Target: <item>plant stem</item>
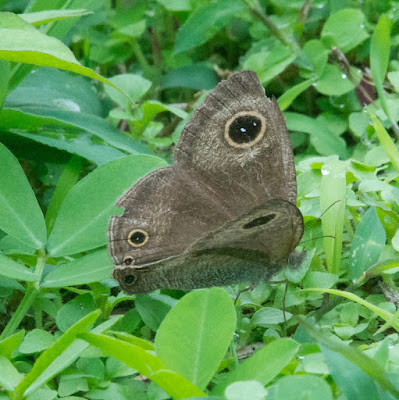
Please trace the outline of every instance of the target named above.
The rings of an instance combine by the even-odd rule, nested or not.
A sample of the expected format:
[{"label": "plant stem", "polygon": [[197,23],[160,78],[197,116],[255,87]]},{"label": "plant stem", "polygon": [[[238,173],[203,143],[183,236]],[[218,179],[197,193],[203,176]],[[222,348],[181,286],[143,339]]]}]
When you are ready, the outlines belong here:
[{"label": "plant stem", "polygon": [[257,0],[246,0],[245,2],[249,5],[251,13],[255,16],[259,18],[271,32],[281,43],[287,46],[292,46],[287,40],[285,36],[281,31],[271,20],[265,13],[263,9]]},{"label": "plant stem", "polygon": [[0,340],[2,340],[13,334],[17,328],[31,306],[38,293],[37,289],[36,289],[32,283],[29,283],[29,285],[22,300],[17,309],[3,331],[0,336]]},{"label": "plant stem", "polygon": [[18,327],[22,320],[25,316],[28,311],[31,307],[36,297],[39,292],[39,284],[43,271],[46,259],[46,255],[43,249],[39,251],[36,265],[35,272],[38,278],[36,282],[29,282],[27,289],[21,302],[0,336],[0,340],[12,335]]}]

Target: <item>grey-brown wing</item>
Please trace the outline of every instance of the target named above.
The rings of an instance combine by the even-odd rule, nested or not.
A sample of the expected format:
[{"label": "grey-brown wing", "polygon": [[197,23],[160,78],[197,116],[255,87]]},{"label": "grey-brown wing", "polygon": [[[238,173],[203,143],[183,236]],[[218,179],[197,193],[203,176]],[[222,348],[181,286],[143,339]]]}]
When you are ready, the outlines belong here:
[{"label": "grey-brown wing", "polygon": [[222,226],[203,237],[190,246],[184,253],[139,266],[117,268],[114,272],[114,276],[120,283],[123,289],[129,293],[143,293],[162,288],[185,289],[225,285],[239,282],[256,283],[260,281],[266,281],[282,267],[298,243],[303,233],[303,220],[300,211],[291,203],[282,199],[273,199],[266,204],[256,208],[234,220],[227,222]]},{"label": "grey-brown wing", "polygon": [[[256,74],[251,71],[243,71],[233,75],[227,80],[221,82],[206,98],[204,102],[196,111],[183,131],[175,152],[175,159],[178,164],[189,172],[197,182],[211,186],[219,193],[223,194],[233,213],[238,216],[256,206],[264,203],[271,198],[281,198],[296,203],[296,177],[292,149],[284,119],[275,100],[267,98]],[[253,130],[251,124],[257,125]]]}]

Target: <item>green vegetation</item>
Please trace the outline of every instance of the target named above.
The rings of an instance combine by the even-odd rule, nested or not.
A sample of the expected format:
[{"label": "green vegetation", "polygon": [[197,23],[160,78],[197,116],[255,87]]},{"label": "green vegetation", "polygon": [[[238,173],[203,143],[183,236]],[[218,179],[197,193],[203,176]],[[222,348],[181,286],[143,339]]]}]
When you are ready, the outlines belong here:
[{"label": "green vegetation", "polygon": [[[151,400],[201,398],[213,400],[399,399],[398,280],[399,254],[399,59],[399,3],[392,0],[268,0],[68,0],[0,0],[0,399],[147,399]],[[115,212],[114,201],[139,177],[170,162],[173,147],[192,110],[204,99],[196,93],[211,89],[232,70],[251,69],[257,73],[269,96],[274,95],[284,113],[295,152],[298,180],[298,204],[305,218],[305,233],[301,246],[308,253],[299,268],[286,269],[275,278],[289,283],[261,284],[234,300],[244,285],[185,292],[168,290],[135,297],[120,292],[109,274],[113,266],[106,249],[108,220]]]}]

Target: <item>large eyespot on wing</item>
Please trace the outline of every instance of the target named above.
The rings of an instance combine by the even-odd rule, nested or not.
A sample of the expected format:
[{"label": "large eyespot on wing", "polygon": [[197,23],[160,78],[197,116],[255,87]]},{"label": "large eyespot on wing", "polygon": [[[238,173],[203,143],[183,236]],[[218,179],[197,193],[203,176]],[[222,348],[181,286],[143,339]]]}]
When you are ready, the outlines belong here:
[{"label": "large eyespot on wing", "polygon": [[232,193],[246,191],[245,195],[249,200],[247,210],[264,203],[272,198],[282,198],[294,203],[296,199],[296,177],[292,149],[284,119],[275,100],[265,97],[264,89],[253,71],[243,71],[232,75],[228,80],[221,82],[206,98],[203,104],[198,107],[184,129],[175,151],[175,160],[197,179],[205,181],[219,190],[230,188]]},{"label": "large eyespot on wing", "polygon": [[259,142],[265,134],[266,130],[266,119],[260,114],[254,111],[242,111],[232,116],[226,123],[224,137],[230,146],[238,148],[248,148]]}]

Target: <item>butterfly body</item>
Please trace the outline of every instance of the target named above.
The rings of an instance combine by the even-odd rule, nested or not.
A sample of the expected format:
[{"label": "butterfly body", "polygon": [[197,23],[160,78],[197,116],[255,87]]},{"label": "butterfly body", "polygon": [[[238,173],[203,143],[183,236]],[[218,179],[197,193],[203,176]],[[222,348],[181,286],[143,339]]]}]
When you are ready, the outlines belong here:
[{"label": "butterfly body", "polygon": [[242,71],[221,82],[197,110],[183,131],[175,152],[173,164],[149,174],[136,183],[116,204],[124,209],[124,215],[112,217],[109,226],[110,251],[116,266],[112,274],[127,293],[145,293],[160,288],[189,289],[242,282],[254,283],[268,279],[279,270],[298,243],[303,231],[302,217],[296,206],[296,178],[291,146],[283,117],[275,100],[267,99],[256,75],[250,71]]}]

